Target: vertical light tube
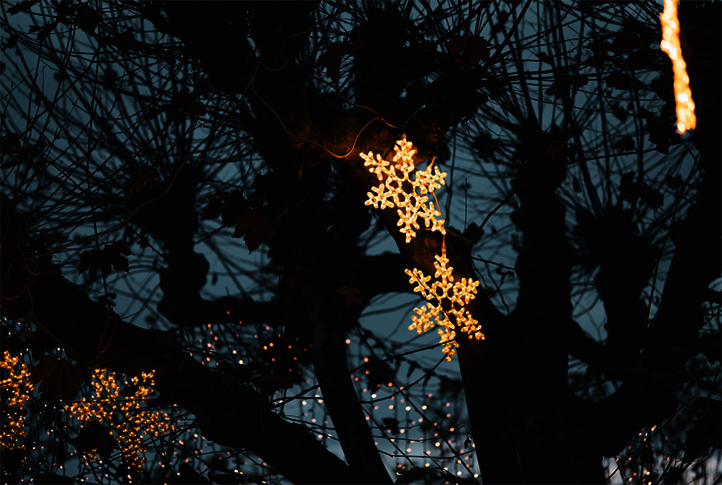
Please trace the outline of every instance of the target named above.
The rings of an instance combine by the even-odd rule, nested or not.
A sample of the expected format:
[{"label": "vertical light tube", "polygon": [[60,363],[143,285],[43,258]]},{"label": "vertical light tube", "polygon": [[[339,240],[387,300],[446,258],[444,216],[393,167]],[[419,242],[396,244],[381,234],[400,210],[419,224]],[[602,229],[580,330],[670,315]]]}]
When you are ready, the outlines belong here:
[{"label": "vertical light tube", "polygon": [[686,130],[696,128],[696,117],[694,111],[695,105],[692,99],[689,83],[689,77],[686,70],[686,64],[682,56],[679,38],[680,26],[677,13],[677,0],[664,0],[664,12],[660,14],[662,29],[662,40],[660,46],[663,51],[668,54],[673,64],[675,100],[676,104],[677,128],[679,134],[684,134]]}]

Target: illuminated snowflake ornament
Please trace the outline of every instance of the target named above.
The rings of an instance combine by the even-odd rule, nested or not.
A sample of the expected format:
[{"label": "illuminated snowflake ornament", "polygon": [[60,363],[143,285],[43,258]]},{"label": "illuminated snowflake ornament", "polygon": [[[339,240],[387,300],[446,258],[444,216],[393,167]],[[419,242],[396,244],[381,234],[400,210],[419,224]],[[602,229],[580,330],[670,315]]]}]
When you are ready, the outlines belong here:
[{"label": "illuminated snowflake ornament", "polygon": [[689,86],[689,77],[686,70],[686,64],[682,56],[679,37],[680,27],[677,12],[677,0],[664,0],[664,11],[660,16],[663,39],[660,44],[661,50],[667,53],[673,64],[675,101],[676,101],[677,129],[679,134],[684,134],[686,130],[696,128],[695,106]]},{"label": "illuminated snowflake ornament", "polygon": [[365,204],[372,205],[377,209],[396,208],[399,216],[398,226],[402,226],[400,232],[406,236],[406,243],[410,242],[420,228],[417,218],[423,219],[426,228],[445,234],[444,221],[440,212],[429,199],[429,195],[445,184],[444,179],[447,175],[435,167],[433,173],[431,164],[425,171],[417,171],[414,166],[413,157],[416,152],[412,149],[413,143],[406,141],[405,135],[394,145],[395,155],[390,163],[377,154],[375,158],[373,152],[359,155],[365,160],[364,166],[369,167],[369,171],[376,174],[381,184],[372,188],[372,192],[367,193],[369,198]]},{"label": "illuminated snowflake ornament", "polygon": [[429,199],[443,183],[447,175],[431,164],[423,171],[415,170],[413,159],[415,151],[405,135],[394,145],[395,155],[392,161],[384,160],[381,155],[361,154],[370,172],[376,174],[381,184],[373,188],[368,194],[367,206],[372,205],[377,209],[396,208],[399,216],[398,226],[402,226],[400,232],[406,236],[406,243],[410,242],[420,228],[418,217],[424,220],[425,226],[444,235],[441,254],[435,256],[435,282],[429,287],[431,276],[426,276],[419,269],[405,270],[411,284],[416,284],[414,291],[422,294],[428,301],[426,305],[414,309],[416,315],[412,316],[413,324],[408,328],[420,334],[437,325],[446,360],[450,361],[460,344],[455,340],[458,332],[469,335],[469,339],[484,339],[479,323],[465,307],[475,296],[479,281],[463,278],[455,283],[452,269],[446,256],[445,235],[445,222],[442,215]]},{"label": "illuminated snowflake ornament", "polygon": [[[443,249],[441,256],[437,255],[434,265],[436,269],[435,282],[429,287],[427,283],[431,280],[431,276],[426,276],[418,269],[410,270],[406,269],[405,273],[410,276],[410,283],[415,284],[414,292],[419,292],[430,302],[420,308],[415,308],[416,315],[412,317],[413,323],[408,330],[416,330],[419,334],[439,324],[438,333],[441,339],[440,343],[444,344],[443,351],[446,355],[446,360],[450,361],[459,345],[455,340],[457,331],[468,335],[469,340],[475,338],[479,340],[485,338],[478,323],[465,308],[469,301],[475,298],[479,282],[471,279],[462,278],[461,281],[454,282],[453,267],[447,267],[449,261]],[[446,311],[442,306],[444,300],[450,300]],[[451,315],[454,317],[452,322]]]}]

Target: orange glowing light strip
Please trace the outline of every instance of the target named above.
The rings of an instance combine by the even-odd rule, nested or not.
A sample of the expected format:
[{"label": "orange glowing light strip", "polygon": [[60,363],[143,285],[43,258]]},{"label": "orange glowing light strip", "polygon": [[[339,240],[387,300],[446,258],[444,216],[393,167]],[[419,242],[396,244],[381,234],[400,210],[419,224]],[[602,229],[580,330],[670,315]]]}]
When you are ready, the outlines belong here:
[{"label": "orange glowing light strip", "polygon": [[687,130],[696,128],[696,117],[694,113],[695,104],[692,99],[688,76],[686,70],[686,63],[682,57],[679,37],[680,27],[677,12],[677,0],[664,0],[664,11],[660,16],[662,27],[662,33],[661,50],[668,54],[673,63],[674,79],[674,89],[675,95],[678,133],[683,134]]}]

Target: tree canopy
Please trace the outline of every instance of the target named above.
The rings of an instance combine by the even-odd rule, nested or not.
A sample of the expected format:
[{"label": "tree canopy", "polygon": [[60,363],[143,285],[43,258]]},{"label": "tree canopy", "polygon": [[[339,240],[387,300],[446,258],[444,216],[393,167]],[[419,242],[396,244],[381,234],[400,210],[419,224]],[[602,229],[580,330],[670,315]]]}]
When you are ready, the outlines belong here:
[{"label": "tree canopy", "polygon": [[698,122],[692,132],[678,133],[674,81],[673,63],[661,46],[660,5],[650,2],[461,1],[313,2],[38,1],[2,2],[2,131],[1,135],[2,455],[3,480],[10,483],[556,483],[717,483],[720,478],[720,313],[722,281],[720,3],[687,1],[679,6],[680,43]]}]

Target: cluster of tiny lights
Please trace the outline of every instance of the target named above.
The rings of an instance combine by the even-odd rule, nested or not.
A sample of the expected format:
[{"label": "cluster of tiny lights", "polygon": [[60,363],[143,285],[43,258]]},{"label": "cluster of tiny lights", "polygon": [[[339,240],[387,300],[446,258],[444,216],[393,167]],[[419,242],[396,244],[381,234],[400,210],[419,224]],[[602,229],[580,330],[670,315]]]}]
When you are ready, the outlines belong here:
[{"label": "cluster of tiny lights", "polygon": [[677,13],[677,0],[664,0],[664,11],[660,15],[662,27],[662,39],[660,47],[670,58],[673,64],[675,102],[676,100],[677,128],[679,134],[684,134],[686,130],[696,128],[696,117],[694,113],[695,104],[692,99],[688,76],[686,70],[686,64],[682,56],[679,38],[680,26]]},{"label": "cluster of tiny lights", "polygon": [[[104,369],[95,369],[91,383],[95,390],[96,395],[94,400],[89,401],[84,398],[63,408],[78,420],[89,422],[93,420],[109,423],[111,428],[110,432],[118,443],[122,453],[124,464],[140,469],[145,460],[146,448],[142,446],[142,435],[151,435],[159,437],[177,429],[170,422],[170,418],[159,411],[155,413],[142,409],[142,404],[153,391],[152,388],[138,384],[142,381],[137,377],[132,377],[132,384],[138,387],[132,396],[121,398],[115,374]],[[141,374],[143,384],[154,386],[154,371]],[[84,453],[83,458],[86,463],[99,459],[95,453]],[[124,417],[118,422],[118,415]]]},{"label": "cluster of tiny lights", "polygon": [[[417,218],[423,218],[428,229],[446,234],[443,216],[428,199],[444,182],[445,175],[436,166],[433,174],[431,164],[425,171],[415,171],[412,144],[404,134],[394,147],[396,154],[390,163],[377,154],[375,160],[372,152],[360,155],[365,161],[364,165],[383,182],[372,190],[376,195],[369,192],[366,204],[382,209],[398,207],[400,232],[406,235],[406,244],[416,235],[414,229],[420,229]],[[484,339],[480,325],[464,307],[476,296],[478,281],[464,278],[454,283],[453,267],[449,266],[444,239],[441,255],[435,255],[435,282],[429,287],[430,276],[426,276],[417,267],[412,270],[406,269],[405,273],[410,276],[410,283],[418,285],[413,290],[421,293],[430,303],[414,310],[417,315],[412,316],[413,324],[408,328],[420,334],[439,324],[438,333],[448,362],[460,345],[455,341],[457,329],[471,338]],[[448,312],[441,307],[445,300],[449,300]]]},{"label": "cluster of tiny lights", "polygon": [[27,364],[23,362],[17,370],[16,367],[20,360],[20,355],[13,358],[9,351],[4,351],[4,359],[0,365],[4,369],[9,371],[10,376],[6,379],[0,381],[0,388],[5,389],[10,389],[12,392],[12,396],[8,403],[9,406],[17,406],[20,410],[24,410],[24,403],[30,399],[29,393],[33,391],[34,387],[30,380],[30,374]]},{"label": "cluster of tiny lights", "polygon": [[[0,365],[1,368],[9,371],[9,377],[0,381],[0,389],[8,389],[13,394],[6,405],[16,407],[20,410],[24,410],[24,403],[30,400],[29,394],[33,391],[34,387],[30,380],[30,373],[26,363],[20,363],[21,356],[13,357],[7,350],[3,354],[4,358]],[[6,451],[17,449],[24,449],[25,445],[20,443],[20,439],[27,436],[27,432],[23,430],[24,418],[21,416],[16,419],[9,417],[7,426],[0,434],[0,449]]]},{"label": "cluster of tiny lights", "polygon": [[[425,222],[425,226],[433,231],[438,231],[445,235],[444,221],[440,213],[429,200],[428,194],[433,194],[434,190],[445,184],[444,179],[447,175],[435,167],[433,173],[431,164],[425,171],[416,171],[414,166],[413,159],[415,152],[412,148],[412,143],[406,141],[405,135],[397,141],[394,149],[396,153],[391,162],[385,160],[377,154],[375,160],[372,152],[359,154],[365,161],[364,166],[369,167],[369,171],[376,174],[381,184],[371,189],[375,194],[367,192],[369,198],[365,204],[372,205],[377,209],[396,208],[399,216],[398,226],[402,226],[400,232],[406,236],[406,243],[410,242],[420,228],[416,218],[421,217]],[[404,189],[410,188],[410,192]],[[409,177],[413,173],[413,178]]]}]

